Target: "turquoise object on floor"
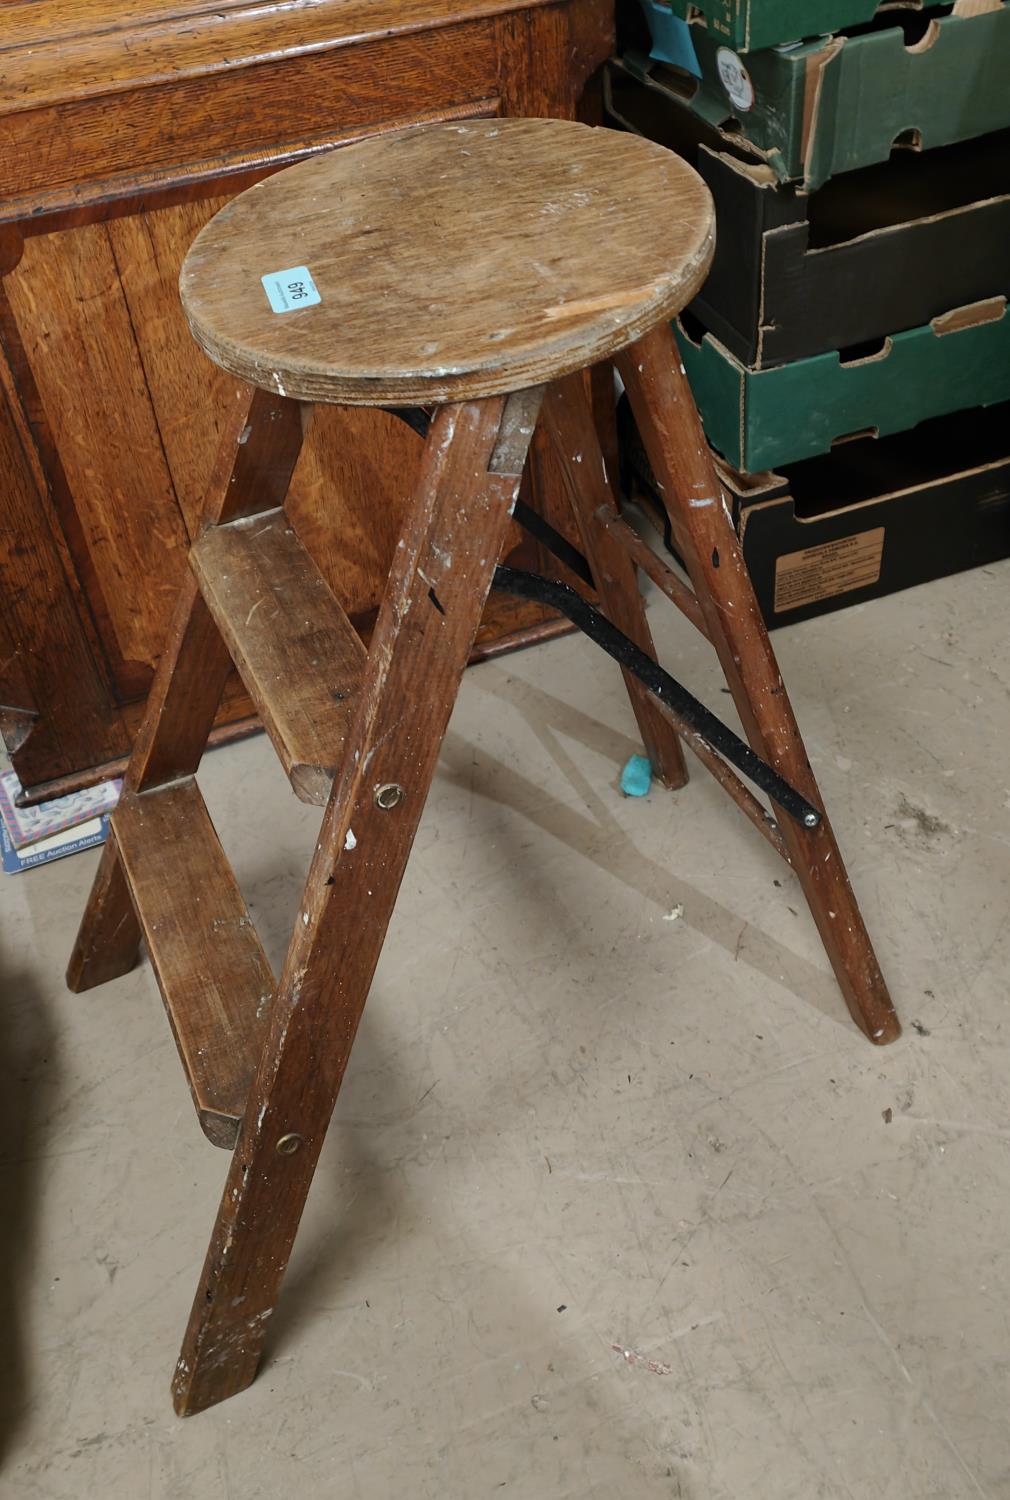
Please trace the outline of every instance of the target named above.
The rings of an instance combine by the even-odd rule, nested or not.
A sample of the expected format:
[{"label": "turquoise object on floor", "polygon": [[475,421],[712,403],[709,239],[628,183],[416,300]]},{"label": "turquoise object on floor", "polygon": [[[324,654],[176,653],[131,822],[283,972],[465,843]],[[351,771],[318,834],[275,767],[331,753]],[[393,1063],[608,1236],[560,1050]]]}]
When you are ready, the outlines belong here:
[{"label": "turquoise object on floor", "polygon": [[644,797],[649,793],[652,777],[652,768],[648,758],[640,755],[634,755],[629,758],[621,773],[620,786],[623,793],[630,797]]}]

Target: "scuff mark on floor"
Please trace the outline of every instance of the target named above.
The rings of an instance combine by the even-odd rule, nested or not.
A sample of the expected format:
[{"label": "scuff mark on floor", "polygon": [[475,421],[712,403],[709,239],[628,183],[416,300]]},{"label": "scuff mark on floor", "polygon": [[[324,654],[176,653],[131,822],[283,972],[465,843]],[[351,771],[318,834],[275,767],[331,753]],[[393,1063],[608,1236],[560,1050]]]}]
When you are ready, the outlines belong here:
[{"label": "scuff mark on floor", "polygon": [[630,1366],[641,1366],[655,1374],[662,1375],[669,1375],[672,1371],[672,1366],[663,1362],[651,1360],[645,1355],[637,1351],[625,1348],[618,1344],[612,1344],[611,1348],[622,1356],[626,1363]]}]

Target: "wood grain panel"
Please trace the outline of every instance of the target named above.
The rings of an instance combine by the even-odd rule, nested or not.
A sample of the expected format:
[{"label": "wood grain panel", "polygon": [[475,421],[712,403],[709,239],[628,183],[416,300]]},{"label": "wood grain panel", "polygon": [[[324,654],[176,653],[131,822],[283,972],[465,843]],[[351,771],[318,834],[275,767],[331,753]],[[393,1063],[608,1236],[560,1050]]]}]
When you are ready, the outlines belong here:
[{"label": "wood grain panel", "polygon": [[0,145],[0,219],[18,219],[44,208],[84,203],[123,192],[122,185],[169,176],[177,180],[195,171],[220,174],[314,144],[320,146],[427,113],[442,118],[459,106],[485,99],[495,73],[489,26],[475,26],[470,36],[461,27],[453,47],[433,43],[428,34],[410,35],[290,62],[266,63],[256,69],[255,108],[250,108],[250,80],[239,71],[214,77],[213,87],[198,79],[160,85],[116,99],[116,129],[109,129],[109,101],[99,98],[54,105],[12,117],[6,143]]},{"label": "wood grain panel", "polygon": [[285,508],[298,535],[316,561],[340,605],[355,618],[378,608],[423,451],[423,440],[402,421],[386,412],[338,407],[316,407]]},{"label": "wood grain panel", "polygon": [[196,234],[227,200],[217,197],[111,221],[107,226],[173,485],[190,537],[196,536],[206,487],[220,439],[223,411],[230,406],[236,381],[206,359],[191,338],[179,301],[178,276],[186,251]]},{"label": "wood grain panel", "polygon": [[[317,406],[285,508],[293,526],[321,570],[335,596],[366,637],[381,598],[419,470],[424,445],[421,437],[404,422],[385,411],[361,408]],[[515,601],[491,593],[477,640],[481,645],[512,631],[525,630],[548,617],[542,606]],[[508,528],[505,551],[526,545],[525,535],[514,521]],[[526,563],[535,561],[531,551]]]},{"label": "wood grain panel", "polygon": [[64,234],[28,239],[20,265],[6,280],[10,303],[67,482],[86,555],[74,557],[79,572],[92,574],[98,589],[88,589],[104,646],[122,691],[148,677],[163,638],[185,559],[186,532],[176,501],[114,253],[105,226],[89,226]]},{"label": "wood grain panel", "polygon": [[[18,770],[24,784],[55,774],[53,768],[115,758],[129,748],[123,726],[108,701],[108,695],[77,613],[39,491],[7,395],[0,390],[0,575],[4,580],[3,600],[9,638],[15,656],[7,671],[7,684],[17,696],[29,687],[34,704],[13,706],[46,706],[46,715],[31,731],[20,750]],[[67,695],[67,683],[73,683],[73,695]]]},{"label": "wood grain panel", "polygon": [[[7,297],[5,282],[0,290],[0,342],[5,358],[0,361],[0,383],[6,393],[9,415],[17,430],[17,439],[41,508],[39,514],[47,519],[49,537],[54,547],[82,629],[90,647],[97,657],[102,658],[101,642],[95,627],[87,595],[87,579],[79,578],[75,569],[74,553],[67,536],[79,538],[77,519],[70,505],[61,512],[58,500],[66,497],[66,484],[57,452],[53,446],[37,389]],[[87,549],[77,546],[77,555],[83,555]]]},{"label": "wood grain panel", "polygon": [[502,113],[518,117],[549,116],[567,116],[572,113],[576,91],[571,89],[567,66],[544,65],[550,57],[566,57],[569,38],[569,16],[565,9],[555,9],[538,17],[536,29],[531,27],[525,15],[513,13],[501,16],[495,23],[496,37],[497,87],[503,102]]},{"label": "wood grain panel", "polygon": [[[140,0],[46,0],[45,37],[39,37],[38,0],[6,0],[1,55],[7,84],[0,105],[12,110],[135,88],[182,75],[190,77],[263,63],[272,59],[293,59],[316,50],[329,50],[490,17],[514,9],[514,0],[333,0],[276,0],[255,4],[247,0],[162,4]],[[556,4],[556,0],[525,0],[525,10]]]}]

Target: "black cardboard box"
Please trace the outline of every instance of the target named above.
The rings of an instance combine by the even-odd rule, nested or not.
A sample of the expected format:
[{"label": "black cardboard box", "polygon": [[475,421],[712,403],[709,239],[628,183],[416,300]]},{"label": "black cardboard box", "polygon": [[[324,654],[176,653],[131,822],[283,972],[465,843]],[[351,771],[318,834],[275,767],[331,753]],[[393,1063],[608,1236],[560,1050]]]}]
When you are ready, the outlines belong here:
[{"label": "black cardboard box", "polygon": [[946,312],[999,294],[1010,295],[1010,130],[927,153],[900,152],[889,162],[838,176],[812,195],[778,184],[770,168],[742,150],[735,152],[675,101],[634,78],[615,61],[609,68],[604,90],[610,118],[679,152],[697,168],[712,192],[717,214],[717,246],[711,273],[690,310],[742,364],[760,370],[837,349],[849,349],[931,321]]},{"label": "black cardboard box", "polygon": [[[999,406],[944,416],[887,439],[854,439],[825,456],[792,465],[778,473],[744,476],[723,470],[744,555],[768,627],[794,623],[1010,556],[1010,402]],[[628,492],[651,494],[649,473],[626,404],[622,402],[622,448]]]}]

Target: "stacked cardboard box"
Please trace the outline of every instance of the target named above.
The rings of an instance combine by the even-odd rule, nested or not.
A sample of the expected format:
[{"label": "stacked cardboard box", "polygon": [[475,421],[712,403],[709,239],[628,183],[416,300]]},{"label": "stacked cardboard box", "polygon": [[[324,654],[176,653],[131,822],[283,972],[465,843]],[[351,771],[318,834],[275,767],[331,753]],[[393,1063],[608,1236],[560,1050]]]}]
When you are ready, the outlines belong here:
[{"label": "stacked cardboard box", "polygon": [[942,6],[846,0],[641,0],[652,32],[627,44],[606,80],[610,121],[641,132],[684,154],[706,179],[715,200],[719,240],[710,279],[677,328],[683,357],[710,440],[725,467],[747,558],[769,623],[784,623],[1010,554],[1010,0],[962,0]]}]

